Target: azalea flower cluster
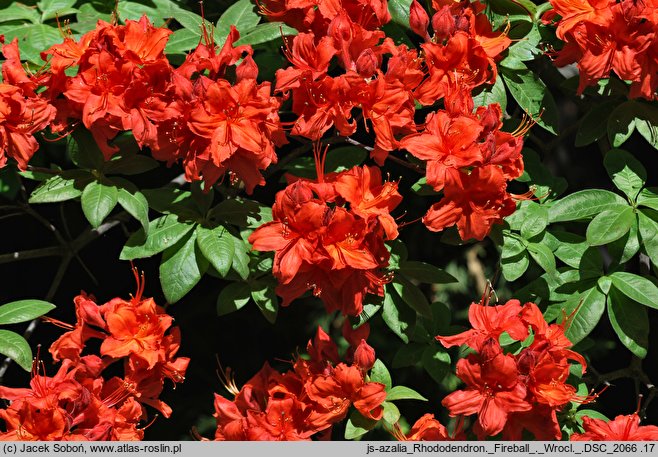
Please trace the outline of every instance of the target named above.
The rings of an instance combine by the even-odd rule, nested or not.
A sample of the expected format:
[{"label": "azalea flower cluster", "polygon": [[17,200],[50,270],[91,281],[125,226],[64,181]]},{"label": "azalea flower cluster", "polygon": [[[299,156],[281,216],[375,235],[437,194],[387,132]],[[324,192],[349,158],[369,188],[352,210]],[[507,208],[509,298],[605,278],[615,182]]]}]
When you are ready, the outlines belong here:
[{"label": "azalea flower cluster", "polygon": [[[148,418],[146,405],[156,408],[164,417],[169,417],[173,410],[159,398],[163,390],[165,377],[175,384],[182,382],[190,359],[176,356],[180,343],[180,330],[172,325],[173,319],[150,298],[142,298],[143,277],[135,296],[128,300],[115,298],[102,305],[97,305],[93,297],[83,293],[74,299],[77,321],[74,326],[49,318],[45,319],[69,330],[53,343],[50,348],[54,361],[62,363],[54,377],[45,376],[40,360],[35,360],[30,388],[11,388],[0,386],[0,397],[12,402],[8,407],[0,410],[0,418],[4,421],[6,432],[0,432],[0,440],[142,440],[145,427],[139,428],[140,423]],[[101,340],[99,354],[81,354],[91,338]],[[116,363],[122,363],[124,375],[104,378],[104,370]]]},{"label": "azalea flower cluster", "polygon": [[632,99],[642,97],[652,101],[658,99],[658,41],[655,36],[658,32],[658,2],[654,0],[549,0],[554,9],[544,15],[545,22],[557,19],[557,37],[565,42],[563,48],[557,52],[555,62],[559,67],[576,62],[580,73],[579,94],[587,87],[595,84],[601,79],[608,78],[613,71],[618,77],[631,83],[629,95]]},{"label": "azalea flower cluster", "polygon": [[382,182],[381,170],[376,167],[358,166],[346,171],[324,175],[324,161],[316,149],[317,181],[296,179],[276,195],[273,210],[273,221],[263,224],[248,239],[256,251],[275,251],[272,273],[280,281],[275,292],[283,298],[283,307],[309,290],[323,301],[328,312],[339,310],[345,315],[358,316],[363,308],[363,299],[367,293],[383,296],[388,276],[381,271],[388,265],[390,254],[383,241],[398,238],[398,226],[390,213],[402,200],[395,182]]},{"label": "azalea flower cluster", "polygon": [[[561,324],[547,324],[539,308],[532,302],[522,306],[518,300],[511,300],[503,305],[492,306],[474,303],[469,307],[469,318],[472,328],[455,336],[436,336],[437,340],[445,347],[466,345],[475,351],[457,362],[456,374],[466,385],[465,389],[452,392],[442,402],[452,416],[478,414],[472,431],[481,439],[501,433],[504,440],[522,440],[524,429],[531,433],[539,440],[559,440],[563,434],[555,414],[572,401],[584,403],[596,398],[579,396],[574,387],[566,382],[573,362],[579,364],[583,374],[586,369],[586,362],[581,355],[569,349],[572,345],[564,332],[570,318],[565,318]],[[513,340],[522,343],[520,352],[507,353],[498,340],[504,333]]]},{"label": "azalea flower cluster", "polygon": [[514,133],[502,132],[502,113],[499,104],[478,107],[475,113],[473,100],[469,93],[455,90],[444,98],[445,109],[428,114],[423,132],[410,135],[402,139],[401,145],[414,156],[426,162],[426,181],[435,191],[444,191],[440,201],[432,205],[423,218],[423,222],[431,231],[441,231],[456,224],[462,240],[473,238],[481,241],[491,230],[493,224],[502,222],[503,218],[513,213],[517,207],[512,195],[507,192],[507,182],[517,178],[523,173],[523,161],[521,153],[523,142],[521,137],[532,124],[521,125]]},{"label": "azalea flower cluster", "polygon": [[235,396],[232,401],[215,394],[215,416],[217,421],[216,440],[260,440],[279,441],[319,439],[330,439],[332,425],[346,418],[351,405],[364,417],[374,420],[380,420],[383,414],[382,402],[386,399],[385,385],[369,381],[367,373],[373,366],[376,360],[374,350],[366,342],[369,331],[367,323],[353,332],[348,321],[342,332],[350,344],[345,363],[340,360],[337,346],[320,327],[314,338],[307,346],[308,358],[298,357],[289,371],[281,374],[267,364],[239,390],[231,380],[227,379],[227,389]]},{"label": "azalea flower cluster", "polygon": [[[13,111],[0,121],[3,130],[12,129],[29,136],[21,142],[16,133],[2,150],[19,161],[19,165],[23,170],[38,146],[31,134],[45,128],[49,121],[52,132],[66,134],[81,123],[91,132],[107,160],[119,149],[111,142],[121,131],[131,131],[140,147],[148,146],[156,159],[169,162],[183,161],[187,180],[204,180],[209,186],[229,172],[232,180],[243,180],[248,193],[265,182],[260,172],[278,159],[273,147],[287,142],[278,118],[279,100],[271,95],[270,82],[257,83],[258,68],[252,58],[253,50],[248,46],[233,46],[240,35],[233,26],[223,47],[218,50],[208,33],[178,68],[172,67],[163,52],[171,30],[153,26],[145,16],[138,21],[127,20],[125,26],[99,21],[95,29],[85,34],[77,41],[69,37],[41,54],[49,63],[48,69],[36,76],[27,77],[20,66],[17,48],[5,46],[3,52],[7,60],[3,65],[3,72],[13,76],[9,83],[18,85],[18,89],[4,88],[7,97],[30,97],[39,83],[44,87],[43,99],[37,98],[19,110],[6,103]],[[228,68],[234,68],[235,77],[228,80]],[[18,90],[20,95],[10,95]]]},{"label": "azalea flower cluster", "polygon": [[4,37],[0,34],[0,41],[5,61],[2,65],[2,82],[0,82],[0,169],[6,165],[8,156],[15,159],[20,169],[25,170],[27,164],[39,146],[34,134],[44,129],[54,118],[56,114],[55,108],[43,97],[38,92],[39,81],[27,75],[21,64],[17,37],[9,44],[4,44]]}]

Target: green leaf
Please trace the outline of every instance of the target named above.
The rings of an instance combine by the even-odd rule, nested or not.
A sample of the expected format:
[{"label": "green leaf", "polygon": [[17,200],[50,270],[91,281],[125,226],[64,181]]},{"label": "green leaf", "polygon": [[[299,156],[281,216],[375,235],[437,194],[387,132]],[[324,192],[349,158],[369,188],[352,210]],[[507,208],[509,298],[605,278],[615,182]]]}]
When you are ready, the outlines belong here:
[{"label": "green leaf", "polygon": [[148,156],[135,154],[132,154],[124,156],[117,156],[108,162],[106,162],[103,170],[105,174],[110,175],[116,174],[125,175],[134,175],[141,174],[154,169],[158,167],[158,162]]},{"label": "green leaf", "polygon": [[578,128],[575,139],[575,147],[582,147],[590,144],[605,136],[607,131],[607,120],[614,108],[619,105],[617,101],[606,101],[591,108],[583,117]]},{"label": "green leaf", "polygon": [[392,21],[405,29],[410,29],[409,17],[412,0],[392,0],[388,2],[388,9],[391,16]]},{"label": "green leaf", "polygon": [[383,303],[382,317],[387,326],[405,343],[409,343],[409,337],[413,334],[413,330],[416,322],[416,313],[409,307],[404,304],[392,287],[386,287],[386,291]]},{"label": "green leaf", "polygon": [[36,24],[40,22],[40,16],[35,8],[23,4],[18,2],[13,2],[7,7],[2,9],[2,13],[0,16],[0,23],[15,21],[29,21]]},{"label": "green leaf", "polygon": [[[652,263],[658,267],[658,213],[650,210],[643,210],[638,212],[639,231],[642,245],[647,255],[651,260]],[[649,217],[653,213],[655,217]]]},{"label": "green leaf", "polygon": [[539,266],[543,268],[547,273],[555,272],[556,268],[556,264],[555,257],[553,253],[546,245],[538,243],[528,243],[527,249],[531,256]]},{"label": "green leaf", "polygon": [[636,123],[635,119],[638,108],[637,102],[629,101],[620,105],[611,112],[607,124],[608,138],[613,147],[618,147],[621,145],[631,136],[635,129]]},{"label": "green leaf", "polygon": [[50,311],[55,308],[55,305],[45,301],[33,299],[26,299],[5,304],[5,305],[0,306],[0,325],[13,324],[29,321],[46,314]]},{"label": "green leaf", "polygon": [[233,270],[243,279],[247,279],[249,275],[249,263],[250,259],[248,254],[249,250],[249,247],[246,242],[239,238],[233,237],[234,251],[232,266]]},{"label": "green leaf", "polygon": [[510,282],[517,280],[525,273],[529,265],[529,261],[528,252],[524,250],[521,254],[514,256],[501,259],[502,272],[505,279]]},{"label": "green leaf", "polygon": [[81,200],[81,204],[83,212],[87,219],[94,228],[100,226],[105,218],[109,215],[116,205],[118,201],[118,188],[109,182],[93,181],[87,185],[82,193]]},{"label": "green leaf", "polygon": [[344,436],[345,440],[352,440],[358,438],[374,428],[377,423],[377,421],[363,417],[356,409],[351,414],[346,424]]},{"label": "green leaf", "polygon": [[217,22],[215,30],[216,35],[224,41],[230,30],[230,26],[234,25],[240,34],[242,36],[255,28],[258,24],[260,20],[260,16],[254,10],[254,3],[249,0],[238,0],[229,7],[221,16]]},{"label": "green leaf", "polygon": [[149,222],[148,237],[145,233],[144,228],[139,230],[130,236],[120,254],[120,260],[132,260],[138,258],[150,257],[165,250],[166,249],[173,246],[191,230],[195,226],[192,224],[179,222],[178,218],[174,215],[166,215]]},{"label": "green leaf", "polygon": [[26,340],[21,336],[14,332],[2,329],[0,329],[0,352],[13,360],[26,371],[30,371],[32,366],[32,352],[30,347]]},{"label": "green leaf", "polygon": [[[161,24],[164,20],[164,19],[157,9],[151,7],[140,3],[129,1],[124,1],[122,0],[117,3],[119,16],[124,23],[127,20],[133,20],[138,21],[145,14],[156,26]],[[180,10],[181,14],[186,11]]]},{"label": "green leaf", "polygon": [[520,255],[526,250],[525,244],[516,236],[511,234],[512,233],[508,231],[503,231],[503,243],[501,255],[501,258],[505,259]]},{"label": "green leaf", "polygon": [[451,370],[451,362],[449,354],[442,349],[434,344],[427,347],[423,353],[421,364],[429,375],[438,383],[442,382],[446,376]]},{"label": "green leaf", "polygon": [[81,168],[94,169],[99,170],[104,167],[105,160],[104,156],[96,141],[89,130],[82,128],[77,128],[73,134],[73,138],[68,141],[67,146],[67,151],[73,163]]},{"label": "green leaf", "polygon": [[252,285],[251,296],[263,315],[270,324],[274,324],[275,323],[278,311],[278,299],[275,293],[275,284],[263,281],[264,282],[254,282]]},{"label": "green leaf", "polygon": [[191,192],[171,187],[163,187],[155,189],[143,189],[142,192],[148,201],[149,207],[163,214],[175,214],[184,219],[202,219],[204,215],[202,211],[197,205],[192,196]]},{"label": "green leaf", "polygon": [[605,295],[595,286],[580,294],[574,294],[573,298],[561,304],[561,308],[567,316],[575,311],[568,328],[564,331],[567,338],[575,345],[588,335],[595,328],[599,321],[605,310]]},{"label": "green leaf", "polygon": [[140,191],[131,192],[123,187],[119,187],[118,190],[117,199],[119,204],[142,225],[145,233],[148,234],[148,230],[150,226],[148,215],[149,208],[148,206],[148,202],[145,196]]},{"label": "green leaf", "polygon": [[625,193],[631,200],[635,200],[640,190],[645,184],[647,177],[647,173],[644,167],[633,155],[626,151],[619,149],[611,149],[605,156],[604,161],[604,165],[616,187]]},{"label": "green leaf", "polygon": [[596,215],[605,210],[610,208],[611,205],[627,205],[626,201],[618,195],[609,191],[600,189],[588,189],[573,193],[559,200],[549,208],[549,222],[553,223],[586,219]]},{"label": "green leaf", "polygon": [[377,359],[374,364],[370,372],[370,382],[377,382],[385,385],[387,392],[392,386],[392,382],[390,374],[388,369],[380,359]]},{"label": "green leaf", "polygon": [[235,249],[232,235],[228,231],[225,227],[219,226],[211,229],[201,226],[197,226],[196,230],[197,234],[197,243],[201,252],[223,278],[227,275],[233,263],[234,253]]},{"label": "green leaf", "polygon": [[615,272],[610,275],[613,285],[616,289],[629,298],[637,302],[652,308],[658,309],[658,287],[650,280],[636,274],[625,272]]},{"label": "green leaf", "polygon": [[175,303],[185,296],[198,283],[208,266],[208,262],[201,256],[197,256],[195,247],[196,243],[196,233],[192,232],[187,239],[183,239],[177,243],[164,251],[159,270],[162,289],[165,297],[168,303]]},{"label": "green leaf", "polygon": [[522,222],[520,231],[522,236],[527,239],[529,239],[543,232],[548,224],[548,211],[545,207],[533,202],[529,202],[531,203],[524,208],[524,217]]},{"label": "green leaf", "polygon": [[43,22],[52,18],[65,16],[65,15],[74,13],[78,11],[73,8],[77,0],[42,0],[37,3],[38,8],[42,11],[41,20]]},{"label": "green leaf", "polygon": [[264,223],[272,221],[272,210],[256,201],[238,198],[233,199],[228,199],[221,202],[210,211],[210,216],[224,222],[243,228],[257,228]]},{"label": "green leaf", "polygon": [[201,39],[201,34],[186,28],[181,28],[181,29],[174,31],[170,36],[165,49],[165,54],[183,54],[197,47]]},{"label": "green leaf", "polygon": [[587,242],[592,246],[598,246],[610,243],[624,236],[630,229],[635,220],[635,215],[632,207],[619,205],[604,211],[596,216],[590,223],[587,228],[586,234]]},{"label": "green leaf", "polygon": [[396,386],[388,390],[387,393],[386,401],[392,401],[408,399],[413,400],[428,401],[427,399],[413,389],[403,386]]},{"label": "green leaf", "polygon": [[387,424],[393,425],[399,421],[400,417],[400,412],[396,405],[387,401],[382,402],[383,414],[383,419]]},{"label": "green leaf", "polygon": [[400,263],[399,268],[399,272],[406,277],[410,279],[414,279],[422,283],[433,284],[445,284],[459,282],[456,278],[444,271],[428,263],[417,261],[405,261]]},{"label": "green leaf", "polygon": [[486,106],[497,103],[500,105],[503,113],[505,112],[507,104],[507,96],[505,86],[500,75],[498,75],[495,82],[492,86],[484,88],[480,93],[473,97],[475,107]]},{"label": "green leaf", "polygon": [[628,298],[614,287],[612,287],[609,293],[607,303],[608,316],[612,326],[622,343],[636,356],[640,358],[645,358],[648,350],[649,321],[646,307],[636,303]]},{"label": "green leaf", "polygon": [[80,196],[84,188],[93,178],[91,174],[82,171],[75,176],[67,177],[56,175],[49,178],[38,186],[32,193],[29,199],[29,203],[49,203],[60,202],[70,200]]},{"label": "green leaf", "polygon": [[222,289],[217,299],[217,312],[218,316],[225,315],[237,311],[246,305],[251,299],[251,292],[248,284],[243,282],[235,282],[229,284]]},{"label": "green leaf", "polygon": [[14,38],[18,38],[18,42],[21,53],[21,60],[27,60],[34,63],[41,67],[44,63],[40,55],[41,52],[62,41],[62,36],[59,30],[55,27],[44,24],[32,24],[22,23],[24,24],[7,25],[0,27],[0,34],[4,34],[6,43],[11,42]]},{"label": "green leaf", "polygon": [[501,70],[503,78],[507,87],[514,98],[522,109],[543,128],[556,135],[559,123],[557,106],[551,93],[543,82],[531,71],[527,69],[523,70],[511,70],[503,67]]},{"label": "green leaf", "polygon": [[438,192],[436,191],[429,185],[427,183],[426,177],[422,177],[411,186],[411,190],[415,193],[421,196],[433,196],[438,195]]},{"label": "green leaf", "polygon": [[403,345],[399,348],[394,357],[391,365],[394,369],[413,366],[419,363],[421,360],[425,345],[412,342],[411,343]]},{"label": "green leaf", "polygon": [[404,302],[408,304],[412,308],[421,315],[430,319],[432,318],[432,313],[430,305],[426,297],[421,290],[407,279],[398,275],[392,280],[392,285]]},{"label": "green leaf", "polygon": [[608,245],[608,250],[611,256],[620,264],[628,262],[640,250],[640,245],[638,235],[638,223],[637,218],[635,215],[633,222],[628,232],[622,237]]},{"label": "green leaf", "polygon": [[654,188],[645,188],[640,191],[638,195],[637,202],[638,205],[650,208],[654,210],[658,211],[658,188],[652,187]]},{"label": "green leaf", "polygon": [[260,24],[244,35],[240,39],[236,41],[235,46],[248,44],[252,46],[259,44],[266,43],[275,40],[284,36],[288,36],[297,35],[298,31],[292,27],[288,26],[281,22],[270,22],[266,23]]}]

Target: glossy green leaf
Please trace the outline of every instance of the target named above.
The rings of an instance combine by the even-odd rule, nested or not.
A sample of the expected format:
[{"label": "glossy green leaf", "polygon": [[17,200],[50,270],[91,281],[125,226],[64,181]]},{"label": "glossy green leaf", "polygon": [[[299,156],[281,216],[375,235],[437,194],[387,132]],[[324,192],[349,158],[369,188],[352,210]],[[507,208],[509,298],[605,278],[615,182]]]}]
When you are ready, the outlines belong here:
[{"label": "glossy green leaf", "polygon": [[427,399],[413,389],[403,386],[396,386],[388,390],[387,393],[386,401],[393,401],[409,399],[410,400],[414,400],[427,401]]},{"label": "glossy green leaf", "polygon": [[611,205],[627,205],[626,201],[618,195],[609,191],[600,189],[588,189],[573,193],[559,200],[549,208],[549,222],[553,223],[558,222],[581,220],[589,218],[609,209]]},{"label": "glossy green leaf", "polygon": [[608,139],[613,147],[619,147],[630,137],[635,130],[636,124],[636,114],[638,110],[638,104],[633,101],[628,101],[619,105],[611,112],[607,123]]},{"label": "glossy green leaf", "polygon": [[638,213],[638,218],[639,232],[641,240],[641,246],[643,247],[644,251],[651,260],[652,263],[658,267],[658,212],[650,210],[643,210]]},{"label": "glossy green leaf", "polygon": [[197,226],[196,230],[197,234],[197,243],[201,252],[222,277],[227,275],[233,263],[234,253],[235,249],[233,237],[224,226],[218,226],[211,229],[201,226]]},{"label": "glossy green leaf", "polygon": [[251,0],[238,0],[230,6],[221,16],[217,22],[215,32],[223,41],[230,31],[230,26],[234,25],[240,34],[242,36],[255,28],[260,21],[260,17],[255,10],[256,6]]},{"label": "glossy green leaf", "polygon": [[0,353],[5,355],[13,360],[26,371],[30,371],[32,366],[32,352],[30,347],[26,340],[20,335],[14,332],[2,329],[0,329]]},{"label": "glossy green leaf", "polygon": [[549,273],[554,272],[556,268],[556,264],[555,257],[553,253],[546,245],[538,243],[529,243],[527,247],[528,252],[535,262],[547,272]]},{"label": "glossy green leaf", "polygon": [[217,299],[217,314],[220,316],[234,312],[245,306],[251,299],[251,291],[249,285],[243,282],[234,282],[236,283],[231,283],[222,289]]},{"label": "glossy green leaf", "polygon": [[435,266],[424,262],[416,261],[405,261],[400,263],[398,271],[403,275],[409,279],[414,279],[422,283],[433,284],[445,284],[457,282],[459,281],[451,275]]},{"label": "glossy green leaf", "polygon": [[658,288],[653,282],[646,278],[632,273],[624,272],[615,272],[610,275],[613,285],[616,289],[627,297],[639,303],[652,308],[658,309]]},{"label": "glossy green leaf", "polygon": [[640,190],[645,184],[647,177],[647,172],[643,165],[629,152],[619,149],[612,149],[606,153],[604,160],[604,165],[616,187],[626,194],[631,200],[635,200]]},{"label": "glossy green leaf", "polygon": [[409,343],[409,337],[413,334],[413,330],[416,322],[416,313],[402,301],[393,288],[387,286],[383,304],[382,317],[387,326],[405,343]]},{"label": "glossy green leaf", "polygon": [[431,307],[426,297],[418,287],[405,278],[398,275],[393,278],[392,285],[393,287],[405,303],[406,303],[418,313],[423,316],[431,319],[432,315]]},{"label": "glossy green leaf", "polygon": [[533,202],[529,202],[532,204],[525,206],[523,214],[523,219],[520,230],[521,234],[524,238],[529,239],[543,232],[548,224],[548,211],[545,207]]},{"label": "glossy green leaf", "polygon": [[181,223],[175,215],[166,215],[149,222],[148,236],[142,228],[130,236],[120,254],[120,260],[129,260],[140,258],[150,257],[174,245],[192,229],[195,225],[188,223]]},{"label": "glossy green leaf", "polygon": [[233,237],[234,252],[232,266],[233,270],[243,279],[247,279],[249,275],[249,263],[250,259],[248,253],[250,248],[248,244],[244,241],[239,238]]},{"label": "glossy green leaf", "polygon": [[196,244],[196,233],[192,232],[188,237],[183,239],[173,246],[164,251],[159,270],[160,276],[160,281],[164,295],[168,303],[175,303],[185,296],[198,283],[208,266],[206,259],[198,255],[195,248]]},{"label": "glossy green leaf", "polygon": [[347,440],[352,440],[358,438],[374,428],[377,423],[377,421],[363,417],[356,409],[350,414],[345,427],[344,438]]},{"label": "glossy green leaf", "polygon": [[272,41],[280,38],[283,36],[290,36],[297,35],[298,31],[295,29],[280,22],[269,22],[260,24],[247,33],[241,36],[240,39],[236,41],[235,46],[248,44],[252,46]]},{"label": "glossy green leaf", "polygon": [[575,146],[582,147],[590,144],[605,136],[607,131],[607,120],[613,110],[619,103],[615,101],[606,101],[591,108],[582,118],[577,131],[575,139]]},{"label": "glossy green leaf", "polygon": [[388,369],[380,359],[377,359],[374,364],[370,372],[370,382],[377,382],[383,384],[387,390],[391,389],[392,385],[392,381],[391,376]]},{"label": "glossy green leaf", "polygon": [[510,282],[519,279],[526,271],[529,265],[528,251],[523,251],[522,253],[514,256],[501,259],[502,272],[505,279]]},{"label": "glossy green leaf", "polygon": [[561,310],[568,315],[574,313],[571,319],[570,324],[565,331],[565,335],[575,345],[592,332],[598,323],[605,310],[606,296],[595,286],[582,293],[576,294],[569,300],[560,306]]},{"label": "glossy green leaf", "polygon": [[268,322],[272,324],[275,323],[278,311],[278,299],[275,292],[276,283],[264,282],[255,282],[252,284],[251,295],[261,312]]},{"label": "glossy green leaf", "polygon": [[55,308],[55,305],[42,300],[32,299],[26,299],[12,302],[0,306],[0,325],[14,324],[29,321],[46,314],[50,311]]},{"label": "glossy green leaf", "polygon": [[557,134],[559,120],[557,106],[551,93],[543,82],[531,70],[513,70],[502,68],[501,72],[506,85],[513,97],[524,111],[542,127],[553,134]]},{"label": "glossy green leaf", "polygon": [[413,0],[392,0],[388,2],[388,9],[391,16],[392,21],[405,29],[409,29],[410,26],[409,21],[410,7]]},{"label": "glossy green leaf", "polygon": [[131,192],[123,187],[119,187],[117,197],[118,203],[131,215],[140,222],[146,234],[148,234],[148,230],[150,226],[148,215],[149,208],[147,199],[140,191]]},{"label": "glossy green leaf", "polygon": [[640,358],[645,358],[648,350],[649,322],[647,308],[628,299],[624,294],[620,292],[613,286],[608,293],[607,305],[608,317],[613,328],[622,343],[636,356]]},{"label": "glossy green leaf", "polygon": [[52,176],[38,186],[32,193],[29,199],[29,203],[49,203],[60,202],[70,200],[80,196],[85,186],[93,180],[92,174],[82,171],[75,176],[66,177],[58,175]]},{"label": "glossy green leaf", "polygon": [[84,188],[81,197],[81,204],[84,215],[93,227],[96,228],[101,225],[105,218],[109,215],[116,205],[118,201],[118,188],[110,182],[104,181],[93,181]]},{"label": "glossy green leaf", "polygon": [[587,228],[586,234],[587,242],[593,246],[598,246],[610,243],[624,236],[630,229],[635,220],[635,215],[631,206],[616,206],[597,215],[590,223]]}]

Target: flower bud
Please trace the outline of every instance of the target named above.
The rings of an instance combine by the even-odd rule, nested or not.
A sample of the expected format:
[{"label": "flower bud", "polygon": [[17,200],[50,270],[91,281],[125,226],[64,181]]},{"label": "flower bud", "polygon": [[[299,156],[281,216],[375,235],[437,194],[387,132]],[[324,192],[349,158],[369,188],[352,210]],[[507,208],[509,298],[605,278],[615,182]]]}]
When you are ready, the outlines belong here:
[{"label": "flower bud", "polygon": [[359,344],[354,353],[354,364],[358,366],[362,371],[366,371],[370,370],[373,366],[375,362],[375,351],[365,340],[361,340],[360,344]]},{"label": "flower bud", "polygon": [[429,41],[429,35],[427,31],[429,24],[429,17],[427,13],[423,7],[419,4],[417,0],[413,0],[410,7],[410,15],[409,19],[410,23],[410,27],[414,33],[422,37],[427,41]]},{"label": "flower bud", "polygon": [[456,30],[456,22],[454,16],[453,16],[449,6],[444,6],[432,16],[432,26],[436,38],[440,41],[444,41],[453,35]]},{"label": "flower bud", "polygon": [[377,57],[371,48],[367,48],[360,54],[356,62],[356,70],[359,74],[361,76],[365,78],[369,78],[373,76],[379,65]]}]

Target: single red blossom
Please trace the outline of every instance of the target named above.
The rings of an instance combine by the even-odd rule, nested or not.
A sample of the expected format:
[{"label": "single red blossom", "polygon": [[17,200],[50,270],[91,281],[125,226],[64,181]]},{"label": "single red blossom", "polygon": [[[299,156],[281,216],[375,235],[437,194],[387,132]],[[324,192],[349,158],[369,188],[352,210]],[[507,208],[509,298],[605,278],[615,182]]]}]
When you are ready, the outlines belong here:
[{"label": "single red blossom", "polygon": [[456,224],[461,238],[465,240],[472,238],[482,240],[490,231],[493,224],[502,223],[503,217],[510,215],[516,210],[516,204],[506,190],[506,181],[500,168],[492,165],[481,167],[476,167],[468,174],[455,170],[448,170],[443,199],[438,203],[434,204],[423,218],[423,222],[431,231],[439,231]]},{"label": "single red blossom", "polygon": [[584,433],[575,433],[570,436],[570,440],[575,441],[658,441],[658,427],[652,425],[640,426],[640,417],[635,413],[628,415],[622,415],[616,416],[614,420],[608,421],[587,417],[583,417],[583,423]]},{"label": "single red blossom", "polygon": [[469,308],[469,319],[472,329],[453,336],[437,336],[436,339],[446,348],[465,344],[476,350],[480,350],[484,343],[490,339],[497,340],[504,331],[517,341],[524,341],[529,334],[527,325],[521,320],[520,315],[522,308],[518,300],[513,299],[502,305],[491,306],[487,304],[472,303]]},{"label": "single red blossom", "polygon": [[531,410],[532,405],[526,401],[526,388],[518,379],[518,372],[515,359],[512,355],[502,353],[501,348],[495,340],[490,339],[482,347],[479,354],[471,354],[465,359],[460,359],[457,363],[457,376],[466,383],[467,389],[453,392],[443,399],[442,404],[448,408],[451,416],[478,414],[477,425],[483,433],[490,436],[500,433],[504,429],[509,413]]}]

